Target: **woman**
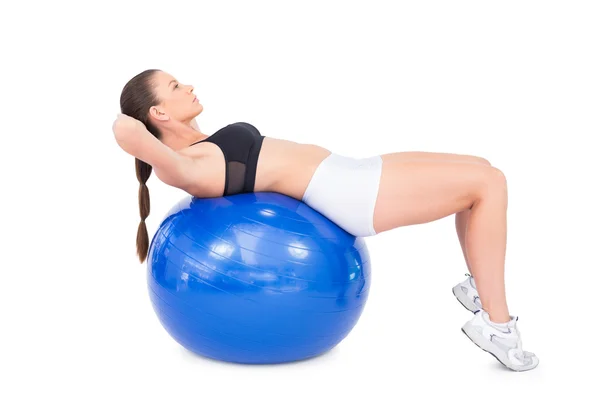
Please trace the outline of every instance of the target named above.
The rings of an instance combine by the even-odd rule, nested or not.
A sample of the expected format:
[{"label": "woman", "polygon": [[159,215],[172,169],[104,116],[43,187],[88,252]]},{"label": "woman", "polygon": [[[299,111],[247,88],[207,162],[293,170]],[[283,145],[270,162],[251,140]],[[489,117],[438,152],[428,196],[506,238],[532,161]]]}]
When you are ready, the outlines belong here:
[{"label": "woman", "polygon": [[470,274],[468,278],[454,287],[453,291],[460,303],[475,314],[461,329],[479,347],[495,356],[504,366],[517,371],[530,370],[538,365],[539,360],[534,354],[522,350],[520,334],[516,327],[517,318],[509,314],[505,296],[504,277],[507,214],[507,184],[503,173],[483,158],[463,155],[414,152],[399,152],[359,159],[340,156],[316,145],[303,144],[262,136],[254,126],[241,122],[228,125],[210,136],[201,132],[194,119],[204,109],[193,93],[193,86],[180,84],[172,75],[160,70],[147,70],[132,78],[123,89],[120,100],[121,113],[113,125],[115,138],[122,149],[136,158],[136,171],[140,185],[140,223],[137,240],[138,254],[142,263],[148,253],[149,240],[144,221],[149,212],[149,195],[145,183],[153,169],[160,180],[200,198],[264,191],[277,192],[303,201],[355,236],[371,236],[397,227],[428,222],[455,214],[457,233]]}]

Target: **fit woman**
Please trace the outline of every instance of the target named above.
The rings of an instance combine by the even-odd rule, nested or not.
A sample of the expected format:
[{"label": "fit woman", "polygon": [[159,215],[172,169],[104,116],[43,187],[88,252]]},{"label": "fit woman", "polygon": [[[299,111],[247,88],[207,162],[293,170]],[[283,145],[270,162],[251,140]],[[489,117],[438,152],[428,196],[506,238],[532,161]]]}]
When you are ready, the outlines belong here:
[{"label": "fit woman", "polygon": [[520,334],[516,327],[517,317],[509,315],[505,296],[504,277],[507,225],[507,186],[504,174],[484,159],[474,156],[417,152],[397,152],[359,159],[341,156],[319,146],[299,143],[262,136],[256,127],[244,122],[230,124],[209,136],[200,131],[194,119],[203,110],[190,85],[184,85],[162,70],[146,70],[133,78],[124,86],[120,101],[121,113],[112,126],[119,147],[136,158],[136,174],[140,182],[140,211],[142,219],[138,230],[137,247],[141,263],[146,259],[149,241],[144,220],[149,214],[149,194],[145,183],[153,170],[161,181],[201,198],[262,191],[277,192],[303,201],[355,236],[371,236],[397,227],[430,222],[456,213],[457,234],[471,276],[452,289],[460,303],[475,314],[461,329],[476,345],[493,355],[508,368],[519,371],[535,368],[539,361],[534,354],[522,350]]}]

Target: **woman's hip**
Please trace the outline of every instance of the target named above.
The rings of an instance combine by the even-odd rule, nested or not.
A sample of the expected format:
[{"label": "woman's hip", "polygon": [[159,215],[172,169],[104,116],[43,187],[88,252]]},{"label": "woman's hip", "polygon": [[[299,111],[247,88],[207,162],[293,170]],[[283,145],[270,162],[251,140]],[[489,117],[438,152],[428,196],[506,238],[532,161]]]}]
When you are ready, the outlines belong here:
[{"label": "woman's hip", "polygon": [[371,236],[376,234],[373,224],[374,211],[378,193],[382,167],[382,156],[377,156],[362,158],[354,158],[332,153],[321,162],[313,175],[303,196],[302,201],[331,220],[352,235],[359,237]]}]

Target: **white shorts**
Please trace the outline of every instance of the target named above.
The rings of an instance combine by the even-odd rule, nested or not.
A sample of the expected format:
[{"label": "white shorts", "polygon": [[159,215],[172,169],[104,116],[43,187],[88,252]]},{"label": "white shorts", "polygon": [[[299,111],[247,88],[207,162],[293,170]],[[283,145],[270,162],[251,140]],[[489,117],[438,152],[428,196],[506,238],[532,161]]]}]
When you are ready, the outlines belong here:
[{"label": "white shorts", "polygon": [[359,237],[371,236],[376,234],[373,225],[373,217],[378,193],[383,161],[380,155],[361,159],[342,156],[332,153],[318,166],[305,192],[302,201],[326,217],[352,235]]}]

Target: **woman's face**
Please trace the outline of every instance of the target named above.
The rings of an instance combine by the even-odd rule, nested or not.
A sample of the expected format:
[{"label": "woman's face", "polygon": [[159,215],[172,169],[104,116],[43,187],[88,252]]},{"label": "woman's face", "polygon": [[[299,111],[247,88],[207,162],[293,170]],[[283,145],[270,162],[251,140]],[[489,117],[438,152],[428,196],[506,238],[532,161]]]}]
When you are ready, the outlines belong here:
[{"label": "woman's face", "polygon": [[189,122],[202,112],[203,108],[196,97],[193,92],[194,88],[192,85],[186,85],[181,83],[171,75],[163,71],[159,71],[154,74],[154,90],[161,102],[150,109],[151,115],[158,118],[164,117],[165,114],[174,119],[183,122]]}]

